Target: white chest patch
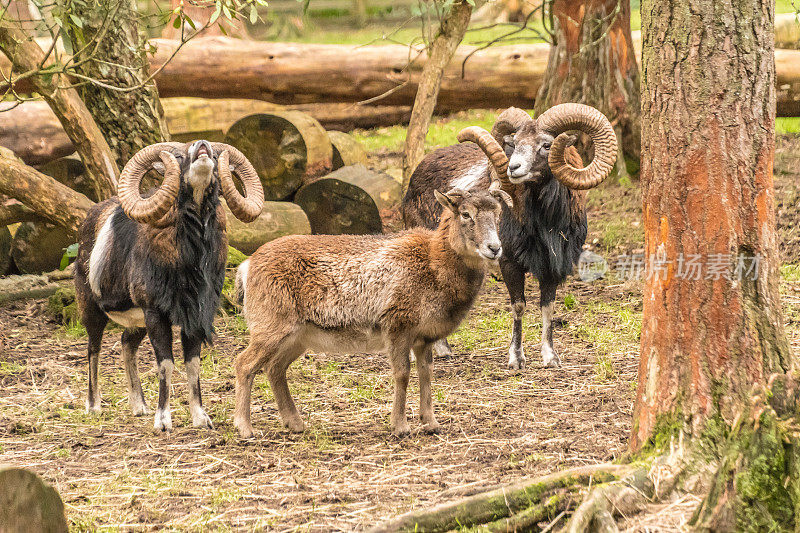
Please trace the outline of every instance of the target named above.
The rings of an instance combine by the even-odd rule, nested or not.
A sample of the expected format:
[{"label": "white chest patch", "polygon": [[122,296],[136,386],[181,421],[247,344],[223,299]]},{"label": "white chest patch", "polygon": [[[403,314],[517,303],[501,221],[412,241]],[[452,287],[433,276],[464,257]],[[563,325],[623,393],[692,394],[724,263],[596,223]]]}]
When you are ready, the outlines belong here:
[{"label": "white chest patch", "polygon": [[475,186],[476,186],[481,177],[483,177],[487,170],[488,166],[488,162],[483,162],[468,169],[465,173],[451,181],[449,185],[452,188],[459,188],[463,190],[469,190]]},{"label": "white chest patch", "polygon": [[115,311],[108,311],[106,313],[111,320],[126,328],[141,328],[145,327],[144,311],[140,308],[132,308],[124,312]]},{"label": "white chest patch", "polygon": [[88,279],[90,287],[95,296],[100,297],[100,281],[103,270],[112,246],[113,238],[111,228],[112,214],[107,219],[101,228],[97,235],[94,246],[90,254],[89,265]]}]

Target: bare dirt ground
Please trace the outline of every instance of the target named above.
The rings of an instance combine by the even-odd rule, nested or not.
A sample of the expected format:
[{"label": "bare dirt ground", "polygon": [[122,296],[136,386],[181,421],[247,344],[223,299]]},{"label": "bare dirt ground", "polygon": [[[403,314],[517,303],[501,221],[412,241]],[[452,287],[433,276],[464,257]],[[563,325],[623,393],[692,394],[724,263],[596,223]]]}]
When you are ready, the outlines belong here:
[{"label": "bare dirt ground", "polygon": [[[511,322],[503,283],[489,279],[479,303],[452,339],[455,357],[434,363],[434,406],[442,431],[434,435],[415,433],[403,440],[392,437],[387,426],[392,392],[387,360],[381,355],[307,355],[291,366],[289,382],[308,427],[303,435],[288,434],[282,427],[265,376],[257,379],[254,397],[255,439],[239,439],[231,423],[233,392],[232,358],[246,345],[247,334],[239,316],[219,317],[217,343],[204,351],[202,378],[204,402],[217,427],[212,431],[191,428],[182,363],[178,362],[172,393],[174,433],[154,434],[151,417],[131,417],[120,362],[119,330],[107,330],[101,358],[102,415],[90,417],[83,412],[86,390],[85,339],[80,328],[60,326],[44,313],[45,301],[28,301],[0,309],[0,463],[29,467],[42,475],[61,492],[73,530],[192,530],[207,529],[301,531],[357,531],[409,509],[434,504],[484,488],[568,467],[614,460],[624,452],[629,432],[636,376],[641,315],[641,284],[612,277],[587,284],[575,278],[559,289],[555,343],[565,365],[557,370],[541,368],[539,353],[538,292],[535,281],[529,283],[530,318],[525,322],[525,348],[530,367],[519,373],[504,369]],[[641,248],[640,203],[637,188],[611,185],[590,193],[590,242],[594,251],[609,257]],[[800,139],[781,139],[776,168],[779,219],[785,263],[797,264],[797,185],[800,172]],[[694,502],[674,502],[629,525],[631,531],[680,531]],[[800,343],[800,274],[789,267],[782,283],[788,328],[793,345]],[[143,384],[151,409],[155,403],[157,382],[150,342],[144,341],[140,355]],[[409,416],[418,414],[417,386],[412,375]]]}]

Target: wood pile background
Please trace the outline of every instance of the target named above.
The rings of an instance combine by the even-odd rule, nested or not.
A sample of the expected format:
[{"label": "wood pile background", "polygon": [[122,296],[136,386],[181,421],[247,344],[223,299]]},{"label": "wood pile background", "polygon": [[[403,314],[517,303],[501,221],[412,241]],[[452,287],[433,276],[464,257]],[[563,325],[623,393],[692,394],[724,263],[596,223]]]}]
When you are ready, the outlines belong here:
[{"label": "wood pile background", "polygon": [[[351,136],[339,131],[328,131],[312,116],[298,110],[261,102],[221,100],[213,107],[200,99],[165,99],[171,132],[177,140],[186,141],[204,138],[228,143],[241,150],[253,164],[261,179],[267,201],[259,219],[246,225],[228,213],[228,237],[231,246],[249,255],[264,243],[284,235],[316,233],[382,233],[383,227],[381,215],[398,204],[401,197],[401,184],[391,176],[365,168],[367,156],[362,146]],[[33,274],[52,271],[58,268],[66,247],[75,242],[75,235],[64,228],[42,221],[26,221],[0,229],[0,275],[10,272]],[[37,144],[29,136],[17,148],[31,164],[40,163],[37,169],[96,201],[84,182],[85,169],[80,159],[70,153],[71,145],[62,130],[46,125],[40,129],[43,136]],[[14,111],[0,114],[0,143],[12,144]],[[20,107],[24,113],[31,111],[33,117],[52,115],[47,105],[30,102]],[[63,149],[56,150],[48,143],[54,134],[66,138]]]}]

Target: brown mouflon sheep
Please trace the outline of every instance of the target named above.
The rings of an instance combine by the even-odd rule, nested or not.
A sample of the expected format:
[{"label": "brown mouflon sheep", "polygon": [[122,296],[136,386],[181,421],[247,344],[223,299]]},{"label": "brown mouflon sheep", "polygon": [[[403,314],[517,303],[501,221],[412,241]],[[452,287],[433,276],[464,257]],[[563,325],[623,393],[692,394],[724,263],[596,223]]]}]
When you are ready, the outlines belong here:
[{"label": "brown mouflon sheep", "polygon": [[251,333],[250,344],[235,360],[236,386],[236,408],[233,422],[244,438],[254,435],[250,417],[251,391],[255,373],[265,368],[283,422],[291,431],[302,432],[305,426],[290,394],[286,378],[287,367],[308,349],[336,353],[388,351],[395,384],[391,426],[396,436],[410,432],[406,416],[406,392],[410,371],[409,351],[414,351],[420,382],[420,416],[426,431],[438,429],[431,402],[431,344],[453,332],[471,307],[483,282],[487,262],[499,259],[502,253],[497,227],[502,201],[511,207],[511,196],[500,190],[467,192],[456,188],[445,194],[435,191],[436,200],[445,208],[436,230],[416,229],[395,235],[383,236],[286,236],[261,246],[237,271],[238,285],[244,289],[244,315]]},{"label": "brown mouflon sheep", "polygon": [[[79,231],[79,249],[75,267],[75,287],[80,314],[88,334],[89,388],[86,406],[89,412],[99,412],[101,407],[98,377],[99,354],[104,328],[110,319],[123,326],[122,351],[130,404],[134,415],[146,415],[147,409],[138,374],[136,355],[139,344],[147,333],[155,352],[159,376],[159,397],[153,425],[157,430],[170,431],[172,426],[169,404],[170,382],[173,369],[172,326],[179,326],[189,387],[189,405],[194,427],[212,427],[212,421],[202,408],[199,376],[201,343],[211,341],[214,318],[221,294],[227,255],[226,216],[220,202],[221,193],[235,217],[247,222],[257,218],[263,206],[263,190],[256,172],[243,154],[229,145],[201,140],[191,143],[161,143],[146,147],[133,156],[121,173],[117,195],[91,208]],[[149,196],[142,197],[138,189],[144,174],[153,168],[165,175],[162,185]],[[245,197],[236,190],[231,172],[237,174],[244,185]]]}]

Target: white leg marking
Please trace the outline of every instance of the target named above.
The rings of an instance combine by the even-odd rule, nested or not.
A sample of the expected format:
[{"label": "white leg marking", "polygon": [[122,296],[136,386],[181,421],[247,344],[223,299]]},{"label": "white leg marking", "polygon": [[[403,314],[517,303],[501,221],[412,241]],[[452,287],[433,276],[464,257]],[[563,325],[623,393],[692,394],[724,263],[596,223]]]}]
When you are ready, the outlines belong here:
[{"label": "white leg marking", "polygon": [[173,428],[171,418],[171,413],[168,406],[163,410],[157,408],[154,419],[154,429],[158,431],[171,432]]},{"label": "white leg marking", "polygon": [[543,362],[546,367],[561,367],[561,360],[553,348],[550,342],[552,325],[553,309],[554,304],[552,302],[547,305],[542,307],[542,344],[541,351]]},{"label": "white leg marking", "polygon": [[[521,370],[525,368],[526,362],[526,358],[524,352],[521,336],[522,334],[520,326],[520,331],[516,332],[520,338],[516,339],[512,333],[512,341],[508,353],[509,355],[508,368],[514,370]],[[518,320],[522,321],[526,306],[524,302],[517,302],[512,307],[513,319],[515,323]]]}]

